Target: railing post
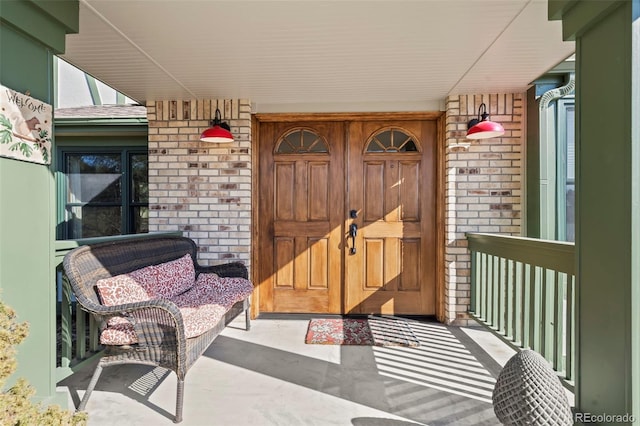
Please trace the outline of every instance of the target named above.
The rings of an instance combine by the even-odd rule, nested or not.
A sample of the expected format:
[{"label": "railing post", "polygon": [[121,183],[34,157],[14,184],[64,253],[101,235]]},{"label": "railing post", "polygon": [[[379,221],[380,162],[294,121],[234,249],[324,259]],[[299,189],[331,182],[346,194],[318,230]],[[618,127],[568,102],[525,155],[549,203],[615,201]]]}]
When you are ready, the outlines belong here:
[{"label": "railing post", "polygon": [[540,268],[540,289],[538,293],[539,299],[539,304],[538,306],[540,314],[539,323],[538,321],[540,334],[539,337],[540,353],[545,359],[549,360],[548,334],[547,330],[549,310],[548,309],[548,297],[549,293],[548,288],[548,270],[545,268]]},{"label": "railing post", "polygon": [[473,311],[473,313],[477,314],[476,299],[477,278],[477,274],[476,270],[477,266],[476,251],[470,251],[470,268],[471,266],[470,275],[470,282],[471,286],[470,291],[470,307]]},{"label": "railing post", "polygon": [[554,284],[555,288],[553,304],[554,309],[553,318],[554,325],[553,332],[553,353],[552,351],[554,369],[559,372],[563,372],[565,367],[564,365],[563,352],[564,334],[566,329],[565,318],[562,314],[566,309],[564,305],[565,293],[565,286],[564,279],[560,279],[558,272],[554,272]]},{"label": "railing post", "polygon": [[519,308],[519,321],[520,347],[525,347],[526,320],[525,316],[526,308],[526,287],[525,283],[526,279],[525,272],[525,267],[524,263],[519,263],[518,272],[519,270],[519,277],[518,281],[519,285],[519,293],[520,299]]},{"label": "railing post", "polygon": [[567,302],[566,319],[567,327],[566,325],[565,347],[566,360],[565,363],[565,375],[566,379],[571,381],[574,379],[575,357],[575,330],[574,315],[575,309],[574,286],[575,276],[567,276]]},{"label": "railing post", "polygon": [[480,273],[479,294],[480,296],[478,313],[479,317],[483,319],[486,322],[488,322],[487,313],[487,280],[488,282],[487,273],[488,268],[487,263],[487,254],[481,252],[479,255],[480,262],[479,269]]}]

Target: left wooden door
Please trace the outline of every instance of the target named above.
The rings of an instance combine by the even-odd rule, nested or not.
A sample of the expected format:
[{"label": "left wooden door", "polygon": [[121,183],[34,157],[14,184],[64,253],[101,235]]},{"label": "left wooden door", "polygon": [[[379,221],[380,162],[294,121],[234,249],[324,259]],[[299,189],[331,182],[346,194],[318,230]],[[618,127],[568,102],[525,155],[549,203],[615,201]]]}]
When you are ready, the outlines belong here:
[{"label": "left wooden door", "polygon": [[259,312],[318,313],[342,313],[342,246],[344,237],[344,122],[303,122],[289,123],[267,122],[260,125],[260,182],[257,220],[260,233],[258,244],[260,262],[257,266],[259,286]]}]

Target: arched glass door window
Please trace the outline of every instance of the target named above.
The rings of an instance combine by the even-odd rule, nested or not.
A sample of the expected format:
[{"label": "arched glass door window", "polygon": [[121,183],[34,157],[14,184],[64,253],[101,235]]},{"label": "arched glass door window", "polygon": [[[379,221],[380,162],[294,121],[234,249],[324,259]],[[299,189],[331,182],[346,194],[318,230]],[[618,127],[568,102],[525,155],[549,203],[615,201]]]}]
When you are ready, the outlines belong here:
[{"label": "arched glass door window", "polygon": [[374,135],[370,140],[367,145],[365,152],[369,153],[388,152],[417,152],[418,150],[414,137],[399,129],[393,128],[384,130]]},{"label": "arched glass door window", "polygon": [[294,129],[285,134],[277,144],[275,152],[277,154],[293,154],[316,153],[329,153],[327,142],[321,136],[309,129]]}]

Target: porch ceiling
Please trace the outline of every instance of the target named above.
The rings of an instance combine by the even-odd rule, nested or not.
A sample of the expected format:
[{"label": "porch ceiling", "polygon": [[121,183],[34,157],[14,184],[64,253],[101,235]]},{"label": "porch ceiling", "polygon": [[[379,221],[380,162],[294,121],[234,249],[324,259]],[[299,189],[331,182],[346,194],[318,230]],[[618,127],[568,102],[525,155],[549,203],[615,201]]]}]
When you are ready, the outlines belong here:
[{"label": "porch ceiling", "polygon": [[519,92],[526,90],[530,82],[574,52],[574,43],[562,42],[560,21],[547,21],[547,0],[500,0],[334,1],[295,0],[287,1],[99,0],[80,0],[80,34],[67,36],[66,60],[139,102],[158,99],[249,98],[257,112],[438,110],[447,96],[464,93]]}]

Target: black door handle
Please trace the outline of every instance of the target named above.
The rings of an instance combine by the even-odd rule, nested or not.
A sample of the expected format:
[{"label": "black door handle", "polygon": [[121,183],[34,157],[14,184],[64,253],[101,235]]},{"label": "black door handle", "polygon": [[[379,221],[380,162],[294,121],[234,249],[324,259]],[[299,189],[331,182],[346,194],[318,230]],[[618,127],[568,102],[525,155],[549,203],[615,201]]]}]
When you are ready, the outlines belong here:
[{"label": "black door handle", "polygon": [[356,223],[352,223],[349,228],[349,236],[352,240],[352,245],[350,249],[350,254],[354,255],[355,253],[356,255],[356,245],[355,247],[358,227]]}]

